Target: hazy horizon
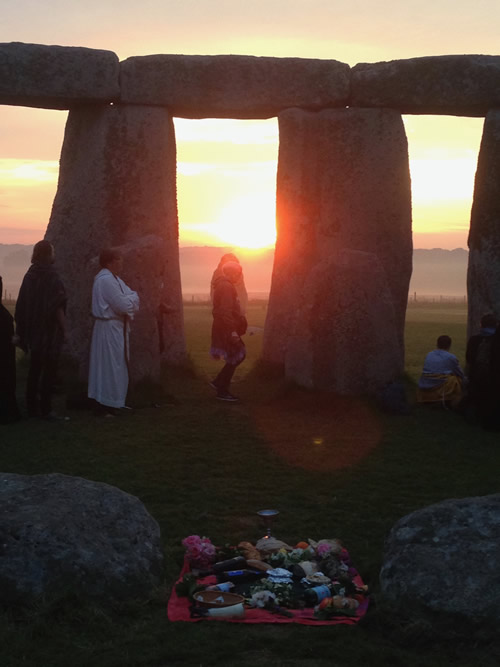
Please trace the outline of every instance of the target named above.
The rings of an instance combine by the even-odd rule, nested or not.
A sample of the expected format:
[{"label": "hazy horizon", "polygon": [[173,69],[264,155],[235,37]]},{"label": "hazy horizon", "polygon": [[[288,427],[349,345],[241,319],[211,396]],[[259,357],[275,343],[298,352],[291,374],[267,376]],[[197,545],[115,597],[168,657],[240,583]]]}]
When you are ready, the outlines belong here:
[{"label": "hazy horizon", "polygon": [[[235,252],[243,265],[246,285],[250,295],[267,295],[270,288],[274,255],[274,248],[256,251],[225,245],[189,245],[179,247],[182,292],[186,296],[196,295],[208,298],[210,281],[213,271],[223,253]],[[468,250],[464,248],[445,249],[441,248],[415,248],[413,252],[413,271],[408,294],[416,293],[423,296],[463,297],[466,293],[466,281]],[[4,277],[4,291],[15,299],[25,271],[29,268],[32,244],[8,244],[0,243],[0,274]]]}]

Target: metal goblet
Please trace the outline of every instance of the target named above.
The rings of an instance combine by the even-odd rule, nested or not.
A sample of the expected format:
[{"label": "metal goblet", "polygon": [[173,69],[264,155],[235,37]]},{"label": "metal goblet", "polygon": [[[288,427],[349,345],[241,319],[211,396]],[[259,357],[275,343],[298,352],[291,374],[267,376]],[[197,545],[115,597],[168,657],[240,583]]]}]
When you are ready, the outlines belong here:
[{"label": "metal goblet", "polygon": [[271,538],[271,527],[274,517],[278,515],[280,511],[273,509],[264,509],[257,512],[260,517],[264,519],[266,527],[266,533],[265,538]]}]

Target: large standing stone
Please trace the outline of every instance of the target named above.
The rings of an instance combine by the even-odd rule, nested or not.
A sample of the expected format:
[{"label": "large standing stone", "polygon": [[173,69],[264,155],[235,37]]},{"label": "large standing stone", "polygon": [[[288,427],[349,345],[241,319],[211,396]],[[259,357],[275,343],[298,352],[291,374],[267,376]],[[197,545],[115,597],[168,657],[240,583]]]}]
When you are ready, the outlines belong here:
[{"label": "large standing stone", "polygon": [[50,597],[68,593],[105,602],[140,598],[146,599],[153,589],[161,584],[163,564],[159,526],[137,498],[109,485],[80,478],[57,474],[30,476],[2,473],[0,479],[0,585],[3,603],[30,603],[42,596]]},{"label": "large standing stone", "polygon": [[398,109],[401,113],[416,114],[445,114],[461,116],[484,116],[490,108],[500,106],[500,56],[470,55],[449,55],[445,56],[431,56],[375,63],[359,63],[352,70],[352,82],[350,107],[378,107]]},{"label": "large standing stone", "polygon": [[[314,295],[322,293],[322,288],[309,282],[310,273],[315,266],[322,265],[317,274],[331,293],[341,289],[344,294],[332,295],[329,307],[339,316],[326,323],[327,331],[315,330],[315,336],[328,335],[328,329],[351,331],[351,335],[338,337],[349,345],[341,354],[354,356],[368,374],[368,359],[357,340],[364,340],[364,332],[378,328],[386,330],[383,320],[389,310],[383,305],[386,296],[385,290],[377,297],[368,283],[365,293],[357,292],[357,331],[350,329],[354,306],[339,313],[333,303],[346,303],[352,288],[358,290],[358,278],[350,285],[347,275],[354,279],[352,264],[356,255],[343,255],[347,273],[338,283],[340,260],[323,263],[346,249],[374,254],[378,261],[364,259],[361,271],[367,281],[382,287],[387,284],[394,311],[394,323],[397,344],[391,349],[392,359],[382,377],[392,374],[396,367],[402,370],[404,359],[404,323],[412,261],[411,216],[411,201],[407,143],[401,117],[397,112],[386,110],[325,110],[319,113],[290,110],[279,115],[280,139],[277,186],[277,218],[278,232],[268,313],[265,327],[263,357],[272,362],[284,364],[291,332],[300,330],[300,314]],[[370,301],[378,297],[381,306],[378,312]],[[337,384],[333,377],[334,366],[330,366],[330,383]],[[316,349],[325,346],[319,341],[312,346]]]},{"label": "large standing stone", "polygon": [[394,379],[401,371],[401,356],[394,351],[399,349],[398,330],[393,299],[387,281],[386,275],[376,255],[356,250],[340,249],[314,266],[304,281],[301,292],[297,296],[297,307],[285,354],[285,373],[288,378],[305,387],[332,391],[344,394],[358,395],[373,392]]},{"label": "large standing stone", "polygon": [[[179,363],[185,355],[179,263],[175,168],[175,140],[172,120],[165,109],[148,107],[115,105],[70,111],[62,152],[58,188],[47,233],[56,250],[56,263],[68,291],[68,352],[80,362],[82,376],[86,375],[92,321],[90,315],[92,282],[98,267],[92,262],[103,247],[127,245],[127,264],[124,270],[124,277],[132,289],[138,289],[142,303],[147,305],[146,313],[151,317],[160,291],[161,301],[176,311],[168,316],[167,343],[163,357],[168,362]],[[161,364],[157,333],[147,344],[135,336],[132,340],[131,353],[137,372]],[[158,238],[153,244],[140,239],[151,235]],[[141,381],[142,377],[137,374],[133,381]],[[137,242],[137,253],[132,249]],[[141,276],[140,284],[134,278]]]},{"label": "large standing stone", "polygon": [[469,260],[467,278],[468,300],[468,336],[478,333],[481,316],[487,313],[493,313],[500,319],[500,108],[488,113],[485,121],[476,174],[469,238]]},{"label": "large standing stone", "polygon": [[111,102],[119,99],[119,61],[117,55],[110,51],[76,47],[49,46],[36,44],[15,43],[0,43],[0,104],[6,104],[57,109],[67,109],[78,105],[96,102]]},{"label": "large standing stone", "polygon": [[500,620],[500,494],[488,496],[445,501],[414,512],[398,521],[392,529],[386,542],[380,578],[382,596],[396,609],[403,610],[406,615],[419,615],[427,610],[459,614],[475,621],[487,620],[496,625]]},{"label": "large standing stone", "polygon": [[348,102],[350,79],[349,65],[333,60],[261,57],[230,55],[207,56],[162,55],[130,57],[121,63],[121,101],[127,103],[163,105],[168,107],[171,115],[189,118],[202,118],[206,117],[243,119],[254,118],[268,118],[287,108],[297,107],[315,110],[326,107],[344,107]]}]

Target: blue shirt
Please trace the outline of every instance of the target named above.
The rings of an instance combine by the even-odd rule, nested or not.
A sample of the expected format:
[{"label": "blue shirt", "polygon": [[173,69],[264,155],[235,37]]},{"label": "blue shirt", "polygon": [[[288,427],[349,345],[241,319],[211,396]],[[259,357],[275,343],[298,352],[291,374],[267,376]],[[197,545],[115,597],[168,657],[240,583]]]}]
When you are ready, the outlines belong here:
[{"label": "blue shirt", "polygon": [[429,389],[437,387],[443,383],[442,379],[430,377],[429,376],[437,374],[455,375],[460,378],[464,378],[464,374],[461,368],[457,357],[444,349],[436,349],[427,354],[424,363],[422,375],[418,383],[419,388],[424,389]]}]

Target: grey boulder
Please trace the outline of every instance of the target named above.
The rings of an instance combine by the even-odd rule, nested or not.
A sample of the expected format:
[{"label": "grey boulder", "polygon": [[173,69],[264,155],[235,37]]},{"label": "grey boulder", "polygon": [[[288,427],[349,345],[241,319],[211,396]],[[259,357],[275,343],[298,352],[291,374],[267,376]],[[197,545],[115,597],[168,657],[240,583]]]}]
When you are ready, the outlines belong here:
[{"label": "grey boulder", "polygon": [[137,498],[109,485],[80,478],[57,474],[30,476],[2,473],[0,477],[0,588],[3,604],[28,604],[42,597],[51,598],[70,593],[82,598],[106,602],[131,599],[146,599],[161,582],[163,563],[159,526]]},{"label": "grey boulder", "polygon": [[392,529],[387,540],[380,576],[381,590],[384,600],[407,615],[419,616],[427,611],[454,615],[473,621],[487,620],[495,625],[500,619],[500,493],[489,496],[447,500],[414,512],[398,521]]}]

